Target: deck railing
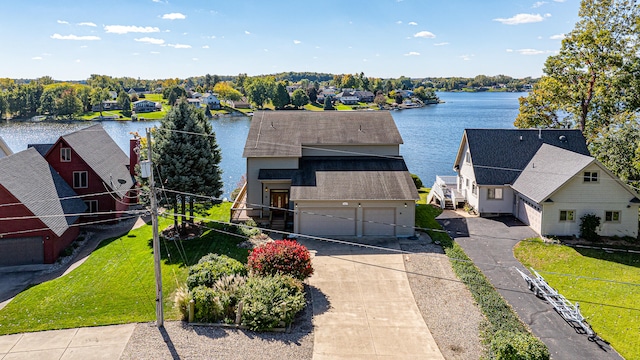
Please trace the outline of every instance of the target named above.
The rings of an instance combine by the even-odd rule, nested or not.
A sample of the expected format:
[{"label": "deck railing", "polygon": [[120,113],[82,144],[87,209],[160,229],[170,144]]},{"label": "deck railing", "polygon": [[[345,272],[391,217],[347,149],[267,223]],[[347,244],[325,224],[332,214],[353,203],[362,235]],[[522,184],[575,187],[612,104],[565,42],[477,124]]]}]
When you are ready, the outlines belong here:
[{"label": "deck railing", "polygon": [[[246,195],[247,183],[245,182],[242,187],[240,191],[236,197],[231,207],[230,212],[230,218],[231,222],[238,222],[244,217],[247,217],[246,213],[247,209],[246,204]],[[242,215],[244,211],[244,216]]]},{"label": "deck railing", "polygon": [[446,200],[450,199],[454,207],[455,207],[457,203],[463,200],[462,196],[457,190],[457,176],[440,176],[438,175],[434,184],[431,190],[433,197],[436,197],[439,201],[442,208],[446,207]]}]

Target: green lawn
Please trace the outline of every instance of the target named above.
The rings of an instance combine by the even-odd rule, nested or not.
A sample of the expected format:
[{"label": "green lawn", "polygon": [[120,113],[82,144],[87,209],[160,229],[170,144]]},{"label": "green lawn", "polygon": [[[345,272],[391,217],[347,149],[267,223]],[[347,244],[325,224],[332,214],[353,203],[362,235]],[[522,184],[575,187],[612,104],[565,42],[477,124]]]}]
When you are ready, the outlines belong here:
[{"label": "green lawn", "polygon": [[[151,243],[152,233],[151,226],[147,225],[119,238],[106,240],[92,254],[86,262],[66,276],[34,286],[22,292],[0,312],[0,335],[14,333],[124,323],[153,321],[155,317],[153,256]],[[188,270],[188,266],[198,261],[201,256],[210,252],[226,254],[245,263],[249,251],[235,247],[243,239],[211,230],[204,233],[200,239],[178,242],[161,242],[163,289],[166,319],[179,319],[179,314],[173,306],[173,294],[179,284],[184,284]],[[231,203],[224,203],[209,211],[209,218],[228,222]],[[160,224],[163,229],[171,222],[161,218]]]},{"label": "green lawn", "polygon": [[[546,279],[548,283],[573,303],[578,302],[582,313],[597,334],[606,340],[626,359],[640,359],[640,258],[639,254],[619,253],[609,253],[600,250],[576,249],[564,245],[545,244],[537,239],[533,241],[524,241],[519,243],[514,250],[515,255],[525,266],[534,268]],[[598,278],[634,284],[633,285],[594,280],[588,278]],[[562,276],[556,274],[571,274],[575,276]]]}]

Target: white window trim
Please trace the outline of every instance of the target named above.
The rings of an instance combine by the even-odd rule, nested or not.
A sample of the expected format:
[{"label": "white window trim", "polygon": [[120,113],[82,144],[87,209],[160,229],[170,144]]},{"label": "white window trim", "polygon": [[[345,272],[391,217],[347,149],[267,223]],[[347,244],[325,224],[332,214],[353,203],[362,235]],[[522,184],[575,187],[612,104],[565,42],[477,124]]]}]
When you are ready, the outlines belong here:
[{"label": "white window trim", "polygon": [[[67,147],[61,147],[60,150],[60,161],[63,162],[70,162],[71,160],[71,148]],[[68,155],[68,157],[63,156],[63,154]]]},{"label": "white window trim", "polygon": [[[599,173],[598,171],[584,171],[583,174],[583,183],[599,183],[600,178]],[[594,176],[595,174],[595,180],[593,180]]]},{"label": "white window trim", "polygon": [[[502,188],[488,188],[487,191],[487,199],[490,200],[503,200],[504,198],[504,192]],[[498,190],[500,194],[499,198],[497,195],[496,197],[496,192],[498,192]],[[491,195],[493,192],[493,196]]]},{"label": "white window trim", "polygon": [[[88,188],[88,172],[86,171],[74,171],[73,174],[73,188]],[[83,184],[76,184],[76,174],[82,174],[84,173],[85,175],[85,182],[84,186],[81,186]],[[76,186],[76,185],[80,185],[80,186]],[[81,178],[78,179],[81,180]],[[80,181],[79,181],[80,183],[82,182]]]},{"label": "white window trim", "polygon": [[[99,210],[99,205],[98,200],[86,200],[85,202],[87,206],[87,211],[90,215],[87,216],[98,216],[93,213],[97,213]],[[93,206],[89,205],[93,203],[94,204],[95,204],[93,211],[92,208]]]},{"label": "white window trim", "polygon": [[[559,222],[575,222],[576,212],[576,210],[569,209],[559,210]],[[573,213],[573,219],[571,220],[567,220],[569,219],[562,220],[562,212],[566,212],[566,215],[568,215],[570,211],[571,212]],[[564,216],[567,217],[569,216]]]}]

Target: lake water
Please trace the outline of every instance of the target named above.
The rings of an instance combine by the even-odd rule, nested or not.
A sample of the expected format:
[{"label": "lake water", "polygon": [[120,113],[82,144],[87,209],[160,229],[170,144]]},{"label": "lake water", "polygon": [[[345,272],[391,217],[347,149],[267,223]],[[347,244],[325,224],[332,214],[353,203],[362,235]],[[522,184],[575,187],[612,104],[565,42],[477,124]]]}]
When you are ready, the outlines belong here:
[{"label": "lake water", "polygon": [[[423,181],[426,186],[431,186],[437,175],[454,175],[452,168],[464,128],[511,128],[518,113],[518,98],[525,93],[437,93],[445,103],[414,109],[393,111],[392,115],[404,140],[401,150],[410,172],[417,174]],[[218,144],[222,151],[222,163],[224,186],[224,196],[228,197],[246,170],[245,161],[242,154],[250,123],[249,117],[222,117],[212,121]],[[56,122],[0,122],[0,135],[14,152],[25,150],[28,144],[37,143],[53,143],[62,135],[89,126],[89,121],[60,123]],[[145,128],[159,126],[159,121],[131,122],[103,121],[102,126],[128,155],[128,142],[133,131],[145,136]]]}]

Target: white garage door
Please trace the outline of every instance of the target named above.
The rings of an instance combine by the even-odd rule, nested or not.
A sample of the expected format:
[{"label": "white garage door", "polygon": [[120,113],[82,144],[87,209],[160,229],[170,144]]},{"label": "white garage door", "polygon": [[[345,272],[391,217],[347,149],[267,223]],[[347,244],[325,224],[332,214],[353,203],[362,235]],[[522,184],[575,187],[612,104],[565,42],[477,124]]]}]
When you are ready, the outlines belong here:
[{"label": "white garage door", "polygon": [[43,242],[41,237],[27,237],[29,238],[0,239],[0,266],[9,266],[35,264],[42,264],[44,260]]},{"label": "white garage door", "polygon": [[355,219],[356,213],[356,209],[315,208],[305,208],[299,214],[300,233],[304,234],[320,236],[356,236],[356,223]]},{"label": "white garage door", "polygon": [[395,212],[395,208],[363,208],[363,216],[364,224],[363,235],[376,236],[394,236],[395,234]]},{"label": "white garage door", "polygon": [[518,218],[524,223],[528,225],[537,232],[540,232],[541,228],[541,211],[535,208],[535,205],[526,200],[522,198],[519,198]]}]

